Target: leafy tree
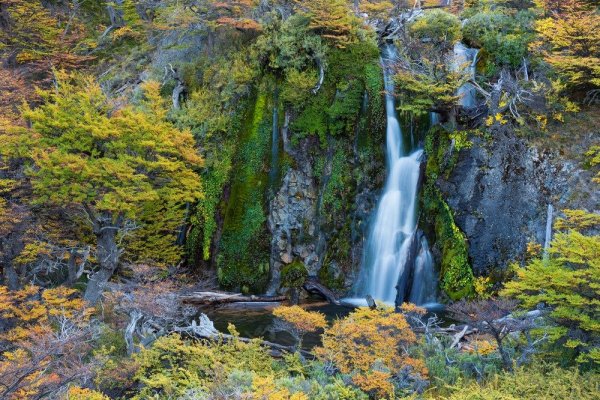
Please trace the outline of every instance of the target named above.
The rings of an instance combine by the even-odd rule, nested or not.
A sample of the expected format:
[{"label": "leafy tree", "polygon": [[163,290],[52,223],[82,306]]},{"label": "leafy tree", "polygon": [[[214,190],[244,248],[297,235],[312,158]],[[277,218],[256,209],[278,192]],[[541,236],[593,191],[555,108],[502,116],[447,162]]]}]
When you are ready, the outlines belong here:
[{"label": "leafy tree", "polygon": [[487,73],[492,75],[505,66],[514,68],[522,65],[524,58],[528,58],[528,45],[535,38],[532,32],[533,24],[533,13],[529,10],[518,11],[508,7],[498,7],[483,8],[466,20],[462,29],[464,40],[468,45],[482,49],[480,57]]},{"label": "leafy tree", "polygon": [[323,313],[307,311],[299,306],[295,305],[293,306],[280,306],[273,310],[273,315],[283,321],[288,331],[293,335],[297,342],[297,348],[301,349],[303,337],[307,333],[314,332],[327,326],[327,322]]},{"label": "leafy tree", "polygon": [[600,236],[596,234],[585,234],[600,227],[600,215],[578,210],[566,210],[564,219],[558,220],[556,224],[558,231],[551,244],[549,259],[539,258],[533,260],[524,268],[517,271],[516,279],[506,284],[503,294],[518,299],[524,308],[531,309],[542,303],[552,308],[549,318],[557,325],[550,331],[552,340],[566,348],[574,350],[578,361],[600,365],[600,287]]},{"label": "leafy tree", "polygon": [[457,16],[441,10],[435,10],[430,12],[426,12],[423,17],[417,19],[410,25],[409,30],[412,36],[423,41],[429,41],[438,46],[441,46],[441,51],[446,50],[461,39],[461,23]]},{"label": "leafy tree", "polygon": [[397,91],[399,99],[399,109],[417,114],[423,114],[432,111],[442,112],[453,108],[457,100],[456,92],[461,83],[461,76],[449,68],[446,57],[455,42],[461,39],[460,22],[457,17],[444,11],[435,10],[426,14],[409,25],[406,36],[398,43],[399,53],[394,66],[396,72],[394,78],[397,84]]},{"label": "leafy tree", "polygon": [[310,28],[322,37],[337,47],[344,48],[349,44],[357,41],[360,22],[352,13],[345,0],[294,0],[299,14],[310,18]]},{"label": "leafy tree", "polygon": [[120,245],[122,239],[153,214],[156,219],[162,218],[161,209],[150,206],[154,204],[166,204],[168,209],[180,209],[182,205],[201,197],[199,177],[192,169],[202,165],[202,159],[197,155],[191,133],[177,129],[165,121],[166,108],[159,94],[159,84],[151,82],[144,85],[144,99],[140,108],[127,106],[115,111],[98,85],[91,77],[59,74],[55,89],[41,92],[44,104],[35,109],[24,106],[23,115],[30,123],[30,127],[9,127],[0,137],[7,145],[3,152],[12,157],[31,156],[32,163],[29,173],[36,203],[80,210],[91,228],[95,239],[96,259],[100,268],[91,274],[85,293],[86,301],[95,302],[101,294],[101,287],[117,269],[123,250]]},{"label": "leafy tree", "polygon": [[595,7],[578,0],[569,0],[559,3],[548,1],[542,1],[547,17],[537,21],[535,26],[539,40],[533,44],[534,48],[555,71],[566,86],[565,90],[576,91],[593,91],[589,100],[593,100],[600,92],[600,17]]},{"label": "leafy tree", "polygon": [[53,13],[40,2],[33,0],[1,0],[0,5],[0,54],[4,56],[11,66],[26,64],[33,69],[34,75],[38,74],[47,77],[51,67],[60,68],[70,68],[79,66],[86,61],[90,61],[93,57],[78,54],[77,47],[85,47],[84,39],[86,33],[85,28],[77,16],[79,7],[78,2],[66,1],[66,7],[59,8],[69,10],[63,15]]}]

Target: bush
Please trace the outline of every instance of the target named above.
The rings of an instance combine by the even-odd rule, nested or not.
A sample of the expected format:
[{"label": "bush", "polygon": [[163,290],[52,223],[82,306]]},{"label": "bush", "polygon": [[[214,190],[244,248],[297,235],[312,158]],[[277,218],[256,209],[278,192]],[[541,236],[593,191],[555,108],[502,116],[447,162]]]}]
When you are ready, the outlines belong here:
[{"label": "bush", "polygon": [[354,384],[362,390],[377,398],[389,398],[394,396],[395,390],[394,383],[399,376],[408,375],[417,378],[427,375],[427,371],[422,361],[411,357],[407,351],[408,347],[416,343],[416,337],[403,315],[395,312],[392,308],[379,308],[374,310],[367,308],[360,308],[349,314],[346,318],[335,321],[333,325],[326,329],[322,337],[323,347],[315,350],[317,356],[323,361],[333,363],[342,374],[350,375]]},{"label": "bush", "polygon": [[517,400],[562,399],[580,400],[597,399],[600,382],[600,374],[593,372],[582,374],[576,369],[564,369],[554,366],[548,366],[538,363],[534,363],[528,367],[519,369],[513,373],[504,373],[494,376],[486,381],[481,385],[475,382],[460,387],[456,392],[447,398],[451,400],[494,400],[498,399]]},{"label": "bush", "polygon": [[482,11],[467,19],[462,29],[462,35],[465,42],[471,46],[483,49],[482,56],[485,60],[487,73],[492,73],[503,66],[518,67],[522,62],[523,58],[528,56],[528,45],[534,38],[531,27],[533,23],[533,15],[527,11],[522,11],[510,16],[501,9],[497,11]]},{"label": "bush", "polygon": [[410,25],[409,29],[411,34],[416,38],[430,40],[437,44],[446,42],[451,45],[462,38],[461,29],[461,21],[454,15],[442,10],[435,10],[430,12],[425,13],[423,17],[419,18]]}]

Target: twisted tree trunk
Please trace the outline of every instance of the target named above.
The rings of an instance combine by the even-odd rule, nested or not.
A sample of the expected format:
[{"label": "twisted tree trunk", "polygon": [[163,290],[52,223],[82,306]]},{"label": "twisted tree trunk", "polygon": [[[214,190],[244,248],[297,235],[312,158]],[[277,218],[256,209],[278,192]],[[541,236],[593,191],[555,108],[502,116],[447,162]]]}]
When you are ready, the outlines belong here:
[{"label": "twisted tree trunk", "polygon": [[83,298],[91,304],[95,304],[99,300],[104,286],[112,276],[118,267],[121,251],[117,244],[117,235],[121,228],[122,217],[118,217],[114,223],[109,213],[100,217],[93,217],[94,214],[88,211],[88,215],[92,218],[93,226],[93,231],[97,240],[96,258],[99,265],[99,269],[90,275],[89,280]]}]

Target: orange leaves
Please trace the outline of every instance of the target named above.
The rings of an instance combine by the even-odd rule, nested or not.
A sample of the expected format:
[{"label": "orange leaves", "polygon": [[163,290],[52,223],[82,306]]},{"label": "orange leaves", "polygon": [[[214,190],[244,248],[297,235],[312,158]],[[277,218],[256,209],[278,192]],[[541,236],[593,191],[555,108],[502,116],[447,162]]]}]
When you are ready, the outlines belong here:
[{"label": "orange leaves", "polygon": [[76,375],[85,374],[87,369],[82,365],[82,358],[89,349],[89,322],[90,310],[85,308],[82,300],[73,289],[62,287],[44,290],[35,286],[28,286],[21,290],[9,292],[5,286],[0,286],[0,317],[6,319],[9,329],[0,338],[6,341],[10,350],[4,351],[0,357],[0,381],[5,385],[0,387],[0,398],[13,399],[39,398],[43,393],[51,393]]},{"label": "orange leaves", "polygon": [[223,26],[228,26],[239,30],[246,31],[260,31],[262,28],[261,24],[251,18],[243,18],[219,17],[217,20],[218,25]]},{"label": "orange leaves", "polygon": [[281,306],[276,308],[273,313],[276,317],[280,318],[290,324],[301,332],[314,332],[327,326],[327,323],[325,317],[322,313],[307,311],[296,305],[294,306]]},{"label": "orange leaves", "polygon": [[394,389],[393,385],[390,381],[391,376],[390,373],[375,370],[366,373],[353,376],[353,382],[364,391],[368,393],[376,393],[378,399],[394,399]]},{"label": "orange leaves", "polygon": [[[323,338],[323,347],[316,350],[318,356],[321,360],[333,362],[340,371],[345,374],[351,374],[355,383],[363,390],[377,392],[379,396],[387,396],[390,392],[391,384],[388,379],[395,373],[407,367],[413,372],[426,374],[426,370],[421,360],[411,358],[407,352],[408,347],[416,343],[417,339],[403,315],[390,308],[383,308],[374,310],[367,308],[359,308],[344,319],[336,321],[331,328],[326,329]],[[405,306],[415,312],[415,307]]]},{"label": "orange leaves", "polygon": [[265,377],[255,376],[252,383],[252,393],[246,393],[248,399],[257,400],[308,400],[307,395],[301,392],[299,392],[292,394],[288,389],[277,387],[276,383],[272,375],[270,375]]},{"label": "orange leaves", "polygon": [[82,316],[86,321],[90,314],[90,310],[85,308],[83,300],[79,297],[75,296],[76,290],[64,287],[60,287],[41,291],[39,287],[31,285],[19,291],[8,291],[7,287],[0,285],[0,315],[4,318],[16,318],[17,326],[6,333],[2,337],[13,342],[17,342],[28,339],[33,335],[43,334],[49,332],[49,324],[51,319],[61,318],[74,319]]}]

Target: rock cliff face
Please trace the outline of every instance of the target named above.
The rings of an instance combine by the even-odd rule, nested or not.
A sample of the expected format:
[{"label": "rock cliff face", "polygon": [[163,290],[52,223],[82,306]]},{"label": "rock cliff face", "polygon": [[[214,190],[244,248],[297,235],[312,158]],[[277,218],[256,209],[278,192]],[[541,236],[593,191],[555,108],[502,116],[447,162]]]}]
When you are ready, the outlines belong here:
[{"label": "rock cliff face", "polygon": [[544,151],[528,145],[526,141],[516,137],[513,133],[504,131],[489,139],[475,138],[472,148],[462,150],[448,179],[438,179],[437,184],[454,214],[456,223],[468,239],[469,257],[476,275],[487,274],[495,268],[505,268],[509,262],[522,260],[528,242],[544,243],[548,204],[552,204],[556,210],[568,208],[585,208],[592,210],[599,205],[599,194],[590,191],[590,173],[584,170],[578,162],[565,159],[554,152]]},{"label": "rock cliff face", "polygon": [[311,275],[315,276],[320,268],[322,254],[317,253],[318,242],[317,199],[317,189],[311,164],[306,158],[306,153],[302,151],[296,156],[300,159],[299,168],[290,168],[284,176],[281,187],[272,202],[268,222],[268,228],[272,235],[271,240],[271,278],[268,289],[268,294],[274,294],[279,289],[281,282],[281,267],[296,260],[302,261]]},{"label": "rock cliff face", "polygon": [[281,270],[283,266],[298,260],[304,264],[310,276],[317,277],[329,287],[343,293],[353,286],[357,278],[362,258],[363,245],[367,232],[369,218],[376,203],[378,190],[381,186],[385,170],[380,153],[373,157],[360,157],[361,151],[332,141],[327,149],[319,149],[319,145],[313,140],[302,140],[296,148],[287,151],[294,161],[294,166],[288,169],[283,178],[280,188],[271,202],[268,219],[268,228],[271,235],[271,252],[269,294],[273,294],[281,289]]}]

